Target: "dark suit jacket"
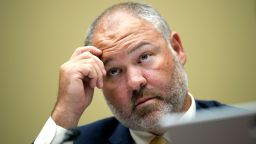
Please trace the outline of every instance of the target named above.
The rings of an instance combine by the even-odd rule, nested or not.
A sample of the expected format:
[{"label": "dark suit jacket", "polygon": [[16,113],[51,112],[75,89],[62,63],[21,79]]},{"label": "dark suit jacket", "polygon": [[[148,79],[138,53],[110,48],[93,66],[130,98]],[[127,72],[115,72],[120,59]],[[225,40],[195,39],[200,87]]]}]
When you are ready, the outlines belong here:
[{"label": "dark suit jacket", "polygon": [[[123,125],[116,119],[114,117],[110,117],[84,126],[79,127],[80,132],[80,136],[78,138],[75,142],[75,144],[133,144],[134,142],[129,132],[129,129]],[[214,107],[224,106],[225,105],[218,103],[220,102],[212,101],[208,101],[196,100],[196,109],[198,110],[202,109],[206,109]]]}]

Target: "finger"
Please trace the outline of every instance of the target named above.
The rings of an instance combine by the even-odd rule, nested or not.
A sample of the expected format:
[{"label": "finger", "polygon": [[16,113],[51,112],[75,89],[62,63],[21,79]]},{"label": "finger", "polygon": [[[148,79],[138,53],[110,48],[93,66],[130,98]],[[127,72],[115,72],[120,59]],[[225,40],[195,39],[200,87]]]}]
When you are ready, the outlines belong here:
[{"label": "finger", "polygon": [[95,88],[97,84],[97,79],[95,78],[93,79],[91,79],[89,83],[89,84],[91,88]]},{"label": "finger", "polygon": [[84,76],[84,79],[88,79],[89,80],[88,83],[89,81],[88,85],[93,88],[95,87],[97,82],[98,76],[97,72],[96,71],[95,66],[91,64],[80,64],[80,74],[81,72]]},{"label": "finger", "polygon": [[101,74],[98,78],[97,82],[97,86],[99,89],[103,88],[103,74]]},{"label": "finger", "polygon": [[[92,67],[95,71],[97,75],[98,76],[94,78],[96,78],[96,85],[98,88],[102,88],[103,86],[103,77],[104,73],[103,73],[99,64],[97,63],[100,62],[96,60],[99,58],[95,59],[87,59],[83,60],[83,63],[87,64],[88,63],[92,65]],[[91,78],[93,77],[88,76]]]},{"label": "finger", "polygon": [[97,78],[96,85],[98,88],[102,88],[103,86],[103,76],[104,74],[101,69],[99,65],[100,64],[95,64],[94,66],[98,76]]},{"label": "finger", "polygon": [[96,69],[94,65],[94,69],[91,71],[90,72],[88,75],[88,76],[90,79],[90,80],[89,84],[91,88],[95,88],[97,86],[97,82],[99,77]]},{"label": "finger", "polygon": [[95,47],[91,46],[86,46],[84,47],[80,47],[75,50],[71,57],[72,58],[73,58],[81,54],[83,54],[83,53],[88,51],[89,52],[93,54],[93,55],[100,56],[102,53],[103,52],[99,49]]},{"label": "finger", "polygon": [[76,48],[76,49],[72,55],[71,58],[75,57],[85,52],[86,50],[87,52],[87,48],[85,47],[80,47]]},{"label": "finger", "polygon": [[101,56],[102,52],[99,48],[92,46],[85,46],[87,47],[89,52],[98,57]]},{"label": "finger", "polygon": [[104,64],[99,58],[94,55],[92,55],[92,57],[95,61],[97,64],[99,68],[99,69],[103,75],[106,75],[106,71],[104,65]]},{"label": "finger", "polygon": [[[106,71],[104,65],[104,63],[96,56],[87,51],[88,52],[84,52],[84,53],[80,55],[73,59],[78,60],[82,60],[91,59],[95,60],[90,62],[94,62],[92,63],[96,62],[97,63],[100,69],[104,76],[105,74],[106,76]],[[90,63],[87,61],[86,61],[86,62]]]}]

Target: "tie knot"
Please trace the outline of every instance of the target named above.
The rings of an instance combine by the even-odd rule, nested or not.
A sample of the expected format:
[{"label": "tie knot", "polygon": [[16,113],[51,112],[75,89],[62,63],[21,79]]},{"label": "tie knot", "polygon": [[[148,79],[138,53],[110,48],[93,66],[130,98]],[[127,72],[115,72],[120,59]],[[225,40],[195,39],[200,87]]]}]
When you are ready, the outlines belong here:
[{"label": "tie knot", "polygon": [[164,137],[160,136],[156,136],[151,140],[150,144],[168,144],[168,142]]}]

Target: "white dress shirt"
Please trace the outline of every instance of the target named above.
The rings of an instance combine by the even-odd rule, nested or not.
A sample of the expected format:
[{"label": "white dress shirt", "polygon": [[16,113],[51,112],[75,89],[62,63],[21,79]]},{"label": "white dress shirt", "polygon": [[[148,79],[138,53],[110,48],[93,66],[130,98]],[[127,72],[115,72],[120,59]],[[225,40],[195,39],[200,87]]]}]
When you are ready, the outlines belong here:
[{"label": "white dress shirt", "polygon": [[[67,131],[68,130],[57,125],[51,117],[49,117],[44,126],[43,129],[42,129],[34,142],[34,144],[59,144],[63,141],[65,134]],[[71,144],[74,142],[67,142],[64,144]]]}]

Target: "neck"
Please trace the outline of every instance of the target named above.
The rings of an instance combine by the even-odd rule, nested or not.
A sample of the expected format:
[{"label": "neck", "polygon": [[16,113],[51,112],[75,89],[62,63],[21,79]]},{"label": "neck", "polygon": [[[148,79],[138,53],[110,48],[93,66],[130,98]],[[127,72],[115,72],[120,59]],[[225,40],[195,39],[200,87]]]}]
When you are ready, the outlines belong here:
[{"label": "neck", "polygon": [[182,108],[181,108],[180,112],[184,112],[188,111],[188,110],[190,107],[192,102],[191,97],[188,93],[187,94],[184,99]]},{"label": "neck", "polygon": [[164,134],[164,133],[168,130],[164,128],[160,128],[157,130],[151,131],[150,133],[154,134],[152,135],[160,136]]},{"label": "neck", "polygon": [[[184,99],[183,104],[179,112],[183,113],[187,112],[190,107],[192,103],[192,101],[191,97],[187,92],[187,94]],[[163,135],[167,130],[167,128],[161,127],[157,128],[159,129],[154,129],[150,131],[149,132],[155,135]]]}]

